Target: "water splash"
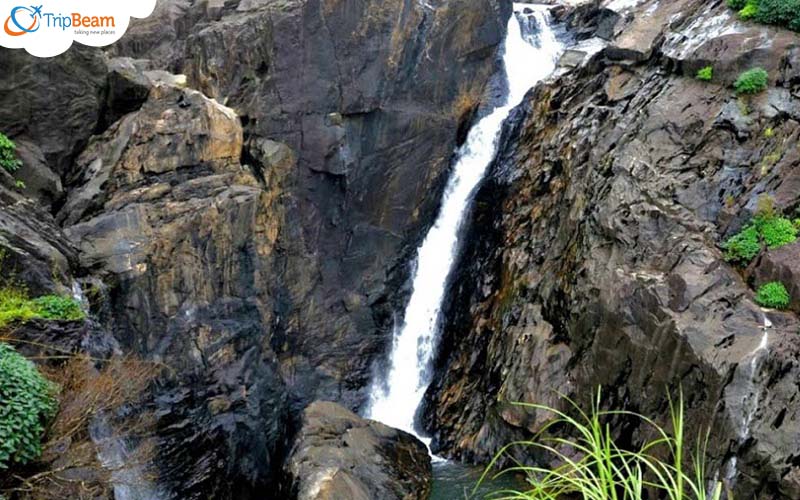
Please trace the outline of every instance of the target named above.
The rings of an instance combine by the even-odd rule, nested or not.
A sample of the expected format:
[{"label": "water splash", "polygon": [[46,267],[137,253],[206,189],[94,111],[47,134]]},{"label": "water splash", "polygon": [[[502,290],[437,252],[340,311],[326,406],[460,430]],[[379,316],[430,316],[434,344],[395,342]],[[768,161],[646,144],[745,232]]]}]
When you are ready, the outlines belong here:
[{"label": "water splash", "polygon": [[[515,15],[509,20],[503,59],[508,83],[508,94],[504,104],[479,121],[470,131],[465,143],[457,153],[457,160],[447,186],[439,215],[418,251],[413,279],[413,291],[405,312],[403,324],[395,331],[386,380],[373,382],[367,417],[419,436],[415,427],[415,415],[431,379],[430,366],[434,354],[438,331],[439,316],[447,282],[459,244],[459,229],[466,213],[472,194],[496,154],[498,135],[511,109],[520,103],[529,89],[553,72],[563,47],[551,29],[548,6],[514,3]],[[526,42],[524,29],[536,28],[535,44]]]}]

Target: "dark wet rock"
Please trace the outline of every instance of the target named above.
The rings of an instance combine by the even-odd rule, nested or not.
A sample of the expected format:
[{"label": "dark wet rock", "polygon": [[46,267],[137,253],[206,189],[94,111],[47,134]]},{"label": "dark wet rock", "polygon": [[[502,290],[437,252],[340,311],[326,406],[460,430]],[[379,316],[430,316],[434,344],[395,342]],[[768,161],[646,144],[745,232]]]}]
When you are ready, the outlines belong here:
[{"label": "dark wet rock", "polygon": [[[797,489],[798,421],[794,419],[800,369],[800,323],[794,314],[762,311],[755,303],[745,273],[726,264],[718,245],[751,217],[761,194],[774,195],[778,209],[789,214],[798,206],[797,156],[789,145],[800,135],[800,125],[787,110],[796,100],[779,89],[751,98],[737,99],[727,88],[663,70],[687,46],[636,21],[643,12],[636,10],[615,42],[638,53],[618,61],[599,55],[590,66],[573,70],[538,88],[512,116],[504,131],[500,155],[478,195],[447,305],[436,376],[427,396],[421,421],[433,437],[433,451],[468,461],[487,461],[508,441],[530,438],[550,418],[541,412],[511,404],[519,400],[565,408],[560,392],[588,406],[593,389],[602,384],[607,407],[631,409],[666,422],[668,411],[665,394],[685,393],[690,436],[711,427],[710,466],[724,478],[735,462],[737,497],[795,498]],[[760,280],[780,275],[794,291],[796,277],[786,267],[795,246],[768,252],[757,271]],[[658,30],[678,29],[703,17],[699,2],[674,2],[687,8],[686,17]],[[612,426],[625,442],[640,440],[642,429],[626,419],[614,419]],[[777,68],[784,55],[785,32],[779,33],[770,68]],[[748,26],[748,40],[778,30]],[[761,350],[766,314],[771,322],[765,350]],[[731,56],[742,61],[751,53],[746,45]],[[778,136],[762,133],[768,126],[780,131]],[[666,39],[672,55],[660,55]],[[670,2],[660,2],[658,9],[671,9]],[[691,55],[712,42],[684,52]],[[517,458],[532,459],[520,450]]]},{"label": "dark wet rock", "polygon": [[139,61],[129,58],[113,58],[108,63],[108,87],[105,104],[106,108],[102,116],[103,125],[102,129],[106,128],[128,113],[138,110],[148,97],[153,82],[144,74],[151,64],[147,61]]},{"label": "dark wet rock", "polygon": [[40,208],[33,202],[25,198],[9,199],[4,197],[0,206],[0,248],[2,252],[2,261],[3,277],[6,282],[25,285],[29,292],[35,295],[65,291],[72,279],[72,272],[77,262],[77,252],[49,214]]},{"label": "dark wet rock", "polygon": [[50,169],[42,151],[35,144],[23,139],[15,141],[17,157],[22,161],[22,166],[14,175],[14,179],[24,182],[24,187],[18,189],[22,194],[35,200],[43,210],[49,211],[56,202],[60,201],[63,195],[63,190],[60,176]]},{"label": "dark wet rock", "polygon": [[68,51],[58,57],[43,59],[34,57],[21,50],[1,49],[0,66],[0,124],[3,133],[13,138],[25,138],[41,150],[49,168],[58,174],[65,172],[73,159],[85,145],[90,136],[95,132],[102,110],[106,78],[106,64],[101,50],[75,43]]},{"label": "dark wet rock", "polygon": [[426,446],[411,435],[376,422],[363,419],[339,405],[331,402],[313,402],[304,412],[302,425],[286,465],[286,471],[292,482],[292,497],[301,500],[330,500],[347,499],[358,500],[383,499],[412,500],[428,498],[431,490],[431,461]]}]

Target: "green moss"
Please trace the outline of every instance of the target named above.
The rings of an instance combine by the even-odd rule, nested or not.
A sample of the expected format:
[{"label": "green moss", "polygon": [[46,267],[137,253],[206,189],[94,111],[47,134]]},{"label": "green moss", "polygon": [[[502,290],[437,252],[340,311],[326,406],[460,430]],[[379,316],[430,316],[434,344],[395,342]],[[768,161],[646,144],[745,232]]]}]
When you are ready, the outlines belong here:
[{"label": "green moss", "polygon": [[741,94],[755,94],[763,91],[767,88],[769,76],[765,70],[761,68],[753,68],[741,74],[734,84],[736,91]]},{"label": "green moss", "polygon": [[54,414],[57,407],[55,397],[55,387],[45,379],[33,364],[5,343],[0,343],[0,470],[8,468],[11,463],[24,464],[39,457],[41,453],[41,441],[47,422]]},{"label": "green moss", "polygon": [[758,304],[764,307],[779,309],[784,309],[789,306],[791,299],[787,290],[783,284],[779,282],[772,282],[762,285],[757,291],[755,299]]},{"label": "green moss", "polygon": [[770,139],[774,137],[775,135],[774,129],[771,127],[767,127],[764,131],[763,135],[764,135],[765,138]]},{"label": "green moss", "polygon": [[43,296],[35,299],[30,299],[25,291],[17,288],[7,287],[0,289],[0,327],[4,327],[13,322],[23,322],[35,318],[54,320],[82,320],[85,316],[78,302],[71,298],[52,295]]},{"label": "green moss", "polygon": [[705,81],[711,81],[713,78],[713,66],[707,66],[702,68],[697,72],[696,77],[698,80]]}]

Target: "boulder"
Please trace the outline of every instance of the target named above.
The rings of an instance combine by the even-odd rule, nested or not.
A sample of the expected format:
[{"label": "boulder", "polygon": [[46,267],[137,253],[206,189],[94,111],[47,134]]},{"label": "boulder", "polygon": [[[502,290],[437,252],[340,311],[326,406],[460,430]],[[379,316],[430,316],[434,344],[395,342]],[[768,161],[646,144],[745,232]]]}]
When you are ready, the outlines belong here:
[{"label": "boulder", "polygon": [[301,500],[337,500],[341,499],[362,500],[380,499],[393,500],[427,500],[431,490],[431,460],[426,446],[411,435],[376,422],[363,419],[335,403],[316,401],[304,411],[302,425],[286,465],[286,471],[292,482],[292,497]]}]

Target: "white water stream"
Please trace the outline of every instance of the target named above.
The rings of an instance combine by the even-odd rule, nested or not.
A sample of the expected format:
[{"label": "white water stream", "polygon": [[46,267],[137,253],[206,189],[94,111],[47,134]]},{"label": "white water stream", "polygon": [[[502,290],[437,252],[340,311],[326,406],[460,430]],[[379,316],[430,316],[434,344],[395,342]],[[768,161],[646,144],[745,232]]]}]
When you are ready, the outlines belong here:
[{"label": "white water stream", "polygon": [[[367,417],[416,435],[415,414],[431,379],[430,366],[434,355],[438,333],[439,316],[448,280],[459,245],[459,230],[468,208],[471,196],[496,154],[498,138],[504,121],[512,109],[520,103],[529,89],[553,72],[563,48],[550,25],[548,6],[514,3],[514,12],[508,23],[503,60],[508,84],[508,93],[504,104],[480,120],[470,131],[466,142],[457,153],[457,160],[445,191],[439,215],[418,251],[413,279],[413,291],[406,309],[402,326],[395,331],[388,372],[385,380],[373,382]],[[521,20],[526,27],[534,25],[537,31],[532,37],[522,32]]]}]

